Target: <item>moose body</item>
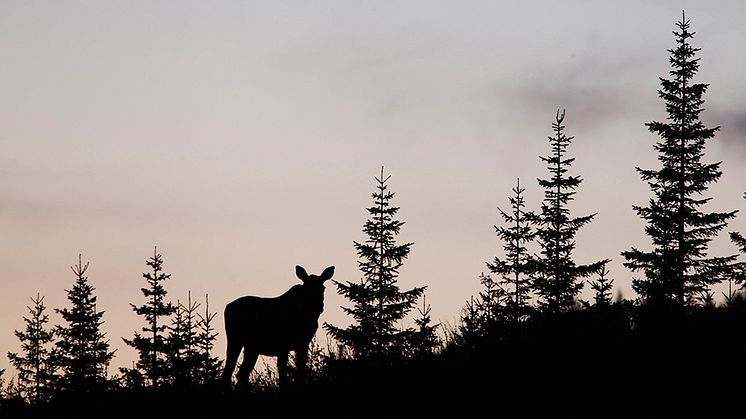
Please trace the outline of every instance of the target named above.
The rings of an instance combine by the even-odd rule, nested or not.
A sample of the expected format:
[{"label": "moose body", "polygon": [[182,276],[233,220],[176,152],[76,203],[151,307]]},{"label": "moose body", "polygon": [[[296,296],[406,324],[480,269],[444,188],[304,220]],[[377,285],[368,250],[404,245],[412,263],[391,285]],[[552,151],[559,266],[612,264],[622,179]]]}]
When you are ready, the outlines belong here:
[{"label": "moose body", "polygon": [[302,381],[305,377],[305,369],[308,347],[317,330],[319,316],[323,312],[324,282],[333,276],[334,267],[329,267],[320,275],[308,275],[303,267],[296,266],[296,275],[303,281],[303,285],[296,285],[280,296],[272,298],[249,296],[238,298],[226,306],[224,315],[227,344],[226,362],[222,380],[229,383],[236,365],[240,351],[244,350],[244,358],[236,377],[239,384],[246,384],[259,355],[276,356],[280,386],[284,388],[287,378],[287,363],[289,351],[295,351],[299,376]]}]

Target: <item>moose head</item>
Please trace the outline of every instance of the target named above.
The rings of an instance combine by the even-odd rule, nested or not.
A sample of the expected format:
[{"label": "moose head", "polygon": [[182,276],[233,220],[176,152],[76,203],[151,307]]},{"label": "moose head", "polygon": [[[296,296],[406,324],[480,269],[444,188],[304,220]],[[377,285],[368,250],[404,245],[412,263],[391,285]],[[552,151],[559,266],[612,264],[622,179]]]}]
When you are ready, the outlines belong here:
[{"label": "moose head", "polygon": [[333,265],[327,268],[319,275],[308,274],[302,266],[296,265],[296,275],[303,283],[299,291],[299,300],[306,304],[309,309],[318,317],[323,311],[323,299],[325,287],[324,283],[332,277],[336,268]]}]

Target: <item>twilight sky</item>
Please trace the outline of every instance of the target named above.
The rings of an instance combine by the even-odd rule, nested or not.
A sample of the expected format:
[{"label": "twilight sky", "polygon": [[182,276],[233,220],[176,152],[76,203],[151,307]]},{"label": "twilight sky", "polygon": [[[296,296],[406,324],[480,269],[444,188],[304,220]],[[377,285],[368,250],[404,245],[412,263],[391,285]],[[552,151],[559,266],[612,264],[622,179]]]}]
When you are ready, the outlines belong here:
[{"label": "twilight sky", "polygon": [[[10,367],[4,353],[20,349],[12,330],[21,328],[29,298],[40,291],[50,308],[66,306],[65,292],[75,280],[69,269],[82,251],[105,316],[105,330],[117,354],[111,370],[131,363],[136,354],[120,340],[143,325],[127,304],[141,302],[145,262],[157,244],[173,277],[167,287],[172,299],[210,294],[211,310],[220,312],[218,351],[223,357],[222,308],[241,294],[278,295],[295,283],[294,265],[301,264],[314,274],[335,264],[337,280],[359,280],[353,241],[365,239],[361,230],[380,165],[386,165],[405,226],[399,238],[416,243],[399,279],[403,288],[426,284],[434,317],[452,325],[465,301],[480,288],[476,277],[501,249],[493,229],[517,176],[527,188],[527,205],[538,208],[542,193],[534,179],[548,175],[538,157],[550,151],[546,139],[557,107],[567,108],[566,133],[576,137],[569,153],[577,159],[572,172],[585,177],[572,208],[575,215],[598,212],[597,220],[578,234],[578,263],[610,258],[615,285],[629,298],[631,276],[618,253],[633,245],[647,248],[642,224],[630,206],[647,202],[648,190],[633,167],[657,168],[652,136],[643,123],[666,116],[657,94],[658,76],[666,76],[674,26],[684,7],[697,33],[693,44],[702,48],[699,81],[710,83],[702,120],[723,128],[707,150],[706,161],[723,161],[721,182],[710,189],[711,210],[746,209],[746,54],[745,3],[741,1],[534,1],[282,2],[218,1],[4,1],[0,2],[0,266],[0,369]],[[323,321],[346,324],[334,287],[328,287]],[[711,246],[713,255],[735,252],[724,235]],[[746,214],[741,214],[727,229],[746,232]]]}]

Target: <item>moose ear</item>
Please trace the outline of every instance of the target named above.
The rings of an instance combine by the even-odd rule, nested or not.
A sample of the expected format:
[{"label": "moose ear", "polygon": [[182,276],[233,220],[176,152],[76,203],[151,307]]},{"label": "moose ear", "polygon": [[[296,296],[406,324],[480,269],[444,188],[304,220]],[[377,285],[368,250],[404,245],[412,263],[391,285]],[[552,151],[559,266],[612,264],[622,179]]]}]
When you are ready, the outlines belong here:
[{"label": "moose ear", "polygon": [[299,265],[296,265],[296,274],[298,278],[305,282],[308,277],[308,275],[305,269]]},{"label": "moose ear", "polygon": [[320,276],[321,280],[324,281],[329,280],[334,274],[335,268],[334,266],[330,266],[324,270]]}]

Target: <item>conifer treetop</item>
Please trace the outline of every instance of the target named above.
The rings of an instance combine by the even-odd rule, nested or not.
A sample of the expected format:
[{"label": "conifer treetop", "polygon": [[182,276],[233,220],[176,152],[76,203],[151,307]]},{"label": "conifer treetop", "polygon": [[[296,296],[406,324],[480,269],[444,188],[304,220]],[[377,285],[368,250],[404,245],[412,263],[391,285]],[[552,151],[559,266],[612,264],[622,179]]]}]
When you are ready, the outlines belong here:
[{"label": "conifer treetop", "polygon": [[362,274],[360,282],[344,282],[334,281],[339,293],[353,303],[351,307],[342,307],[343,311],[354,318],[354,323],[345,329],[326,324],[325,329],[357,358],[382,360],[404,352],[407,347],[411,347],[411,340],[415,335],[413,328],[402,329],[400,323],[413,307],[426,288],[418,287],[405,291],[400,290],[397,280],[401,266],[409,254],[412,243],[396,244],[396,238],[405,222],[395,219],[399,208],[390,204],[395,194],[388,190],[387,182],[391,179],[391,175],[386,175],[382,166],[380,176],[375,176],[376,190],[371,195],[375,204],[366,208],[369,216],[362,229],[366,236],[365,242],[352,241],[359,258],[358,266]]},{"label": "conifer treetop", "polygon": [[568,137],[564,132],[565,111],[558,109],[552,127],[554,135],[548,137],[552,152],[548,157],[540,156],[541,160],[545,162],[551,175],[550,179],[538,179],[539,185],[544,188],[544,199],[541,206],[541,212],[538,217],[536,233],[541,250],[541,255],[536,262],[535,290],[539,297],[539,305],[546,312],[553,313],[570,309],[575,305],[576,299],[584,284],[580,279],[590,276],[600,267],[603,261],[596,262],[585,265],[577,265],[573,258],[573,253],[576,246],[575,237],[580,228],[592,222],[597,213],[571,218],[568,206],[582,180],[580,176],[568,175],[569,168],[576,159],[566,157],[567,149],[574,137]]},{"label": "conifer treetop", "polygon": [[694,83],[693,79],[699,68],[699,58],[694,57],[700,49],[690,45],[695,32],[690,31],[690,22],[682,12],[682,20],[676,23],[678,30],[674,31],[677,46],[669,50],[670,79],[660,78],[659,97],[664,100],[667,117],[665,122],[653,121],[646,124],[648,130],[660,137],[654,146],[661,166],[657,169],[637,169],[641,179],[647,183],[653,195],[646,206],[632,206],[638,215],[647,222],[645,230],[652,242],[652,250],[642,250],[634,247],[621,253],[627,261],[623,264],[635,272],[642,272],[645,277],[633,279],[633,288],[649,304],[681,307],[709,299],[709,287],[731,276],[735,256],[708,257],[709,242],[727,225],[727,221],[735,216],[736,211],[722,212],[706,212],[702,209],[712,198],[704,196],[711,184],[717,182],[721,175],[720,162],[703,163],[706,142],[714,137],[719,127],[707,128],[699,118],[704,105],[703,95],[709,85],[702,83]]}]

